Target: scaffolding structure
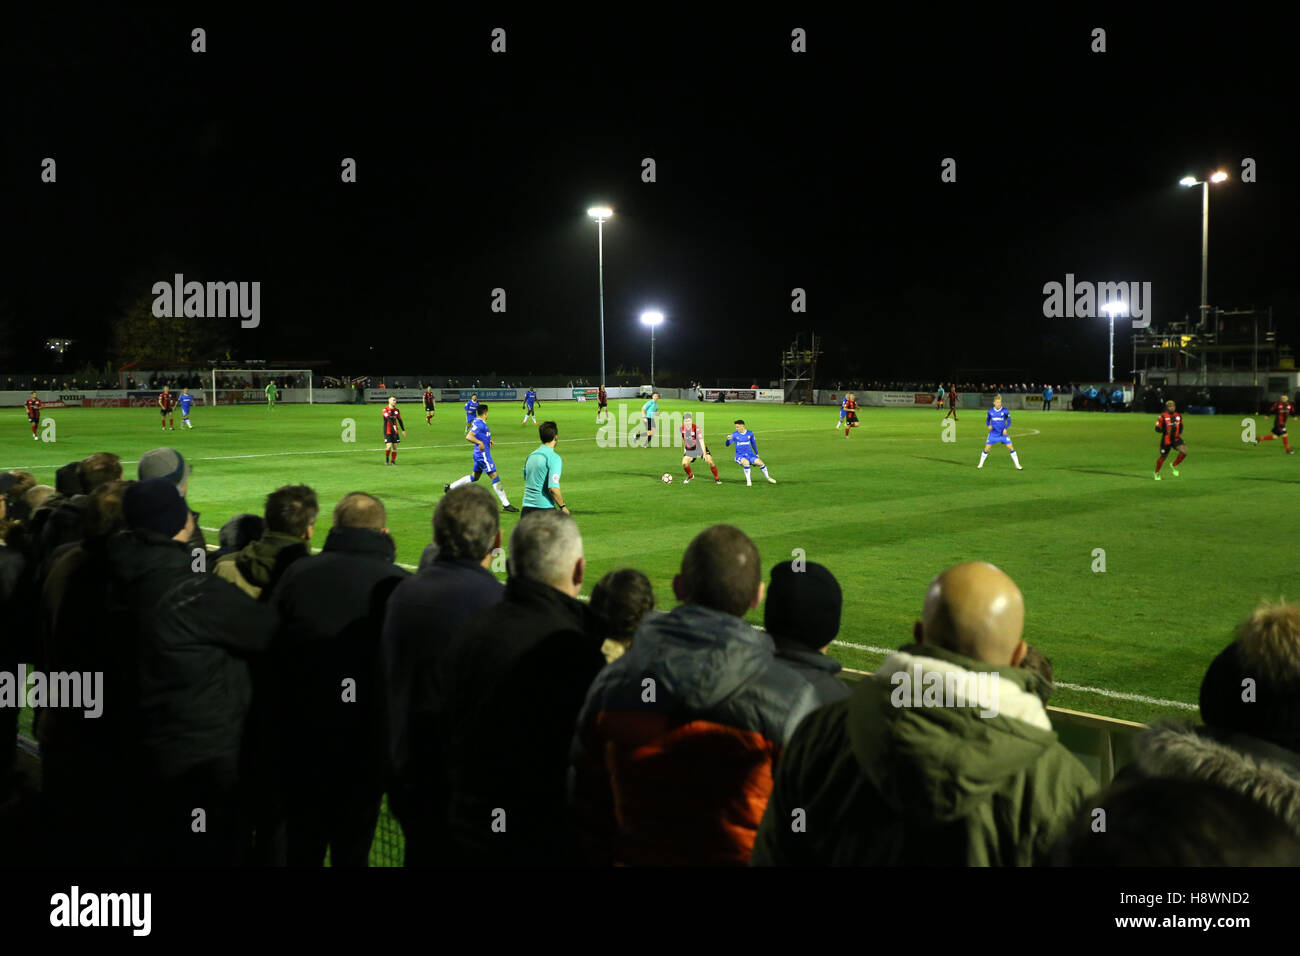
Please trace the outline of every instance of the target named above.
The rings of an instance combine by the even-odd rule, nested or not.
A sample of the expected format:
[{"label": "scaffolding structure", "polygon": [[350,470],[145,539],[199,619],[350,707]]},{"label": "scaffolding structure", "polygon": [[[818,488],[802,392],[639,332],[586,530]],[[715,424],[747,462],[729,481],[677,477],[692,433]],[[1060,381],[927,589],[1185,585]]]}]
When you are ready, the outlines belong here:
[{"label": "scaffolding structure", "polygon": [[1260,385],[1260,376],[1289,363],[1289,349],[1277,342],[1271,307],[1264,309],[1210,309],[1210,320],[1204,325],[1188,318],[1156,328],[1134,329],[1132,333],[1133,366],[1139,381],[1144,384],[1209,385],[1212,377],[1256,385]]},{"label": "scaffolding structure", "polygon": [[793,343],[781,353],[781,385],[786,403],[805,403],[812,404],[817,362],[821,351],[820,341],[815,333],[798,333]]}]

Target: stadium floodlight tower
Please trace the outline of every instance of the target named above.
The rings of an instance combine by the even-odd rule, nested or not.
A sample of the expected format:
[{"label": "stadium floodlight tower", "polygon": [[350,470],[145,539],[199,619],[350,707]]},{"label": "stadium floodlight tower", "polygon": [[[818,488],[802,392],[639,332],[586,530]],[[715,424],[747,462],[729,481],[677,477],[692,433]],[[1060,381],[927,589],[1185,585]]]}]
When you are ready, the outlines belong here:
[{"label": "stadium floodlight tower", "polygon": [[603,223],[612,216],[612,210],[605,206],[597,206],[588,209],[587,214],[596,221],[598,228],[598,260],[600,332],[600,388],[604,388],[606,383],[605,376],[605,354],[604,331],[603,298]]},{"label": "stadium floodlight tower", "polygon": [[1108,383],[1114,384],[1113,374],[1114,366],[1114,341],[1115,319],[1117,315],[1128,315],[1128,306],[1121,301],[1112,301],[1103,305],[1101,310],[1109,315],[1109,362]]},{"label": "stadium floodlight tower", "polygon": [[654,349],[655,333],[656,327],[662,323],[664,318],[662,313],[657,311],[647,311],[642,313],[641,318],[642,323],[649,326],[651,331],[651,346],[650,379],[651,391],[654,392]]},{"label": "stadium floodlight tower", "polygon": [[1209,184],[1224,182],[1228,177],[1224,171],[1216,171],[1205,180],[1198,180],[1189,175],[1180,180],[1180,185],[1187,187],[1198,185],[1203,186],[1202,219],[1202,252],[1200,317],[1202,330],[1206,329],[1208,322],[1208,300],[1207,296],[1208,266],[1208,248]]}]

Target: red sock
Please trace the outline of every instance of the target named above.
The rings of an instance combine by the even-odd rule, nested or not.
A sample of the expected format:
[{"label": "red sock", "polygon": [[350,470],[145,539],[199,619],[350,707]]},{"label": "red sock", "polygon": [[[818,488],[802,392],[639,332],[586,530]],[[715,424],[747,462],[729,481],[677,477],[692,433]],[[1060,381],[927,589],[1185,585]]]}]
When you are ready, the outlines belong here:
[{"label": "red sock", "polygon": [[1156,463],[1155,470],[1158,475],[1165,461],[1165,458],[1158,458]]},{"label": "red sock", "polygon": [[385,461],[387,462],[390,458],[391,450],[386,448],[385,451]]},{"label": "red sock", "polygon": [[719,476],[717,468],[715,464],[709,464],[714,478],[717,480]]},{"label": "red sock", "polygon": [[1266,441],[1273,440],[1275,436],[1270,434],[1259,439],[1259,441]]},{"label": "red sock", "polygon": [[1173,464],[1174,468],[1186,458],[1186,453],[1180,453],[1176,459]]},{"label": "red sock", "polygon": [[1286,451],[1290,451],[1289,444],[1288,436],[1283,436],[1282,439],[1283,444]]},{"label": "red sock", "polygon": [[394,463],[396,460],[397,450],[393,449],[391,456],[391,459]]},{"label": "red sock", "polygon": [[683,467],[688,478],[693,478],[692,468],[688,465]]},{"label": "red sock", "polygon": [[32,424],[32,432],[34,437],[37,437],[38,423],[34,422]]}]

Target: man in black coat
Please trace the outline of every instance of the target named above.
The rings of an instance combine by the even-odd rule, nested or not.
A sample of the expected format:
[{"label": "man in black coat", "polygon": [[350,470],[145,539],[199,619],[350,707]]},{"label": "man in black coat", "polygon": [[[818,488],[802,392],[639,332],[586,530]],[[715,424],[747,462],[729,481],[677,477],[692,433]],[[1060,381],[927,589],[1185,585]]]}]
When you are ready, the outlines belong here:
[{"label": "man in black coat", "polygon": [[500,549],[499,504],[486,488],[470,485],[448,492],[439,502],[433,515],[433,555],[427,563],[422,558],[420,572],[401,581],[389,599],[381,640],[381,658],[385,682],[390,766],[389,805],[402,826],[406,841],[405,862],[409,867],[445,863],[447,779],[440,722],[443,698],[440,684],[451,639],[473,615],[500,602],[505,590],[489,569]]},{"label": "man in black coat", "polygon": [[122,497],[127,530],[110,537],[107,548],[109,638],[120,657],[121,683],[104,688],[105,705],[126,709],[127,773],[136,789],[130,826],[134,862],[150,865],[224,865],[240,862],[248,833],[240,811],[240,751],[251,695],[248,660],[268,648],[276,622],[271,607],[254,601],[232,585],[207,574],[190,551],[194,517],[174,483],[162,477],[133,483]]},{"label": "man in black coat", "polygon": [[842,591],[833,574],[821,564],[803,561],[798,563],[787,561],[773,566],[764,609],[764,626],[774,642],[778,662],[797,673],[817,691],[818,707],[850,696],[849,688],[837,676],[842,668],[838,662],[824,653],[838,633],[842,606]]},{"label": "man in black coat", "polygon": [[585,569],[581,538],[573,518],[557,511],[534,512],[511,532],[508,563],[509,577],[504,601],[474,618],[451,647],[452,666],[445,683],[448,766],[451,786],[448,813],[450,862],[460,865],[562,865],[580,862],[576,833],[567,804],[568,756],[577,718],[593,678],[604,665],[603,632],[587,606],[578,601]]},{"label": "man in black coat", "polygon": [[333,524],[321,554],[292,563],[280,580],[271,600],[280,618],[271,656],[279,718],[274,731],[279,740],[286,815],[287,863],[291,866],[321,866],[328,846],[333,867],[366,866],[385,785],[383,706],[378,654],[386,602],[394,589],[408,574],[394,563],[395,546],[386,526],[386,511],[379,499],[360,491],[346,494],[334,509]]}]

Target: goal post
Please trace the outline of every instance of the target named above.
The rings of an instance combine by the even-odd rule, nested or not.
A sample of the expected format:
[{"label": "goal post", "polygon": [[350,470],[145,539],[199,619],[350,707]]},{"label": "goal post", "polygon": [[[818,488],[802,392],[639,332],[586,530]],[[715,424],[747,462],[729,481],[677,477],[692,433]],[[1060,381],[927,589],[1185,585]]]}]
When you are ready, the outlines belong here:
[{"label": "goal post", "polygon": [[[212,367],[210,378],[210,400],[212,404],[257,404],[266,402],[266,387],[274,381],[283,400],[301,401],[309,404],[313,404],[313,375],[311,369],[225,368]],[[283,395],[286,390],[293,390],[294,394],[291,400]]]}]

